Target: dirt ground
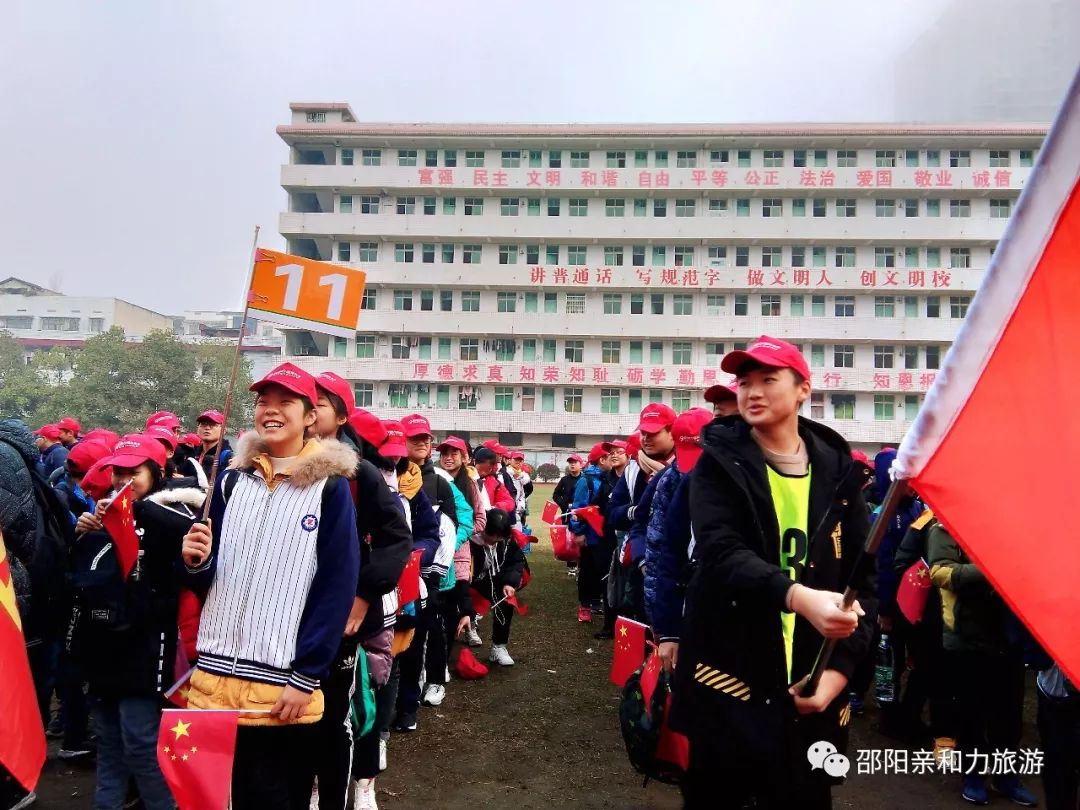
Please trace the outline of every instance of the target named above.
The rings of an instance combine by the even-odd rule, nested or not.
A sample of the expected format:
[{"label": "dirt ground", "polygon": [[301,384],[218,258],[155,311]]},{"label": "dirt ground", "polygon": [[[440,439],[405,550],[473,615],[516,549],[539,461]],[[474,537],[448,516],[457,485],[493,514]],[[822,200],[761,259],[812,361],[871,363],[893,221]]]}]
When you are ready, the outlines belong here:
[{"label": "dirt ground", "polygon": [[[517,810],[549,810],[553,808],[617,808],[621,810],[672,810],[681,806],[677,789],[657,782],[642,788],[642,780],[628,764],[617,721],[618,690],[607,681],[613,642],[592,639],[600,621],[587,625],[576,622],[576,583],[567,576],[564,564],[554,559],[544,530],[529,557],[534,582],[521,594],[529,614],[515,618],[509,648],[517,664],[512,668],[495,670],[483,681],[450,683],[442,707],[421,709],[416,733],[392,735],[389,751],[389,768],[377,781],[379,807],[387,810],[510,808]],[[891,749],[900,744],[878,734],[872,707],[864,717],[854,719],[851,744],[852,776],[834,794],[834,807],[878,810],[968,808],[959,795],[959,777],[940,775],[857,775],[856,749]],[[73,810],[92,807],[93,771],[86,767],[70,767],[55,759],[55,743],[38,790],[42,810]],[[1032,687],[1028,692],[1024,745],[1037,746]],[[538,486],[530,504],[536,525],[551,486]],[[1034,777],[1025,782],[1042,799],[1041,786]],[[491,623],[481,621],[480,635],[488,641]],[[999,796],[992,804],[1012,807]],[[486,661],[487,644],[476,652]]]}]

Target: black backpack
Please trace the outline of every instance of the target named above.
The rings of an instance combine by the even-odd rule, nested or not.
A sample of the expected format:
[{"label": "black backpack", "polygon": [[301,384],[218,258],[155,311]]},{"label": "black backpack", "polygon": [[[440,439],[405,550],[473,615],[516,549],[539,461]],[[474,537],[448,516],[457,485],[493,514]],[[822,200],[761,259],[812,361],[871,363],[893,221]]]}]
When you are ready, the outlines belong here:
[{"label": "black backpack", "polygon": [[645,777],[643,787],[652,779],[667,784],[679,784],[684,773],[681,767],[658,756],[658,747],[666,716],[668,698],[671,693],[671,678],[665,670],[660,670],[656,687],[647,705],[641,685],[642,676],[649,659],[628,678],[623,689],[619,707],[620,725],[629,760],[636,771]]}]

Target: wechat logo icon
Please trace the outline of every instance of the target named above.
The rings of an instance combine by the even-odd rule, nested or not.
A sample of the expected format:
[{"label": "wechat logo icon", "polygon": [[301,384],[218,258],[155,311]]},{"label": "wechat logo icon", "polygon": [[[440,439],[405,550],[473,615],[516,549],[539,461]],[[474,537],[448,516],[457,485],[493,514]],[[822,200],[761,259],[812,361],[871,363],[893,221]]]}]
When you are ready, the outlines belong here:
[{"label": "wechat logo icon", "polygon": [[844,755],[838,753],[835,745],[827,741],[820,741],[810,746],[807,753],[808,760],[813,770],[822,769],[830,776],[836,778],[845,778],[850,770],[850,760]]}]

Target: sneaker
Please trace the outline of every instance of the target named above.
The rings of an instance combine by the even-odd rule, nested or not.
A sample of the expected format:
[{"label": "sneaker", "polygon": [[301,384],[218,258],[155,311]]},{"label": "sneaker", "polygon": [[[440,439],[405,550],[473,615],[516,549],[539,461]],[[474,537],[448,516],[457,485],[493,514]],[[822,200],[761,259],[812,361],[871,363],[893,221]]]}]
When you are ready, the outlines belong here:
[{"label": "sneaker", "polygon": [[493,645],[489,657],[489,661],[504,667],[513,666],[515,662],[509,654],[505,645]]},{"label": "sneaker", "polygon": [[478,633],[475,625],[472,625],[466,633],[464,639],[468,646],[473,647],[477,647],[481,646],[483,642]]},{"label": "sneaker", "polygon": [[1017,775],[1009,775],[993,779],[991,785],[994,791],[1008,798],[1016,804],[1026,807],[1034,807],[1039,806],[1036,797],[1026,788],[1022,784]]},{"label": "sneaker", "polygon": [[394,724],[394,730],[401,732],[413,732],[418,728],[415,713],[407,714],[399,715]]},{"label": "sneaker", "polygon": [[376,795],[374,783],[374,778],[354,780],[353,787],[353,806],[354,810],[378,810],[376,800]]},{"label": "sneaker", "polygon": [[957,745],[955,738],[945,737],[938,737],[934,739],[934,759],[939,768],[943,768],[953,756]]},{"label": "sneaker", "polygon": [[989,797],[984,777],[980,775],[971,774],[963,776],[962,798],[971,803],[978,805],[989,805]]},{"label": "sneaker", "polygon": [[852,693],[849,699],[849,706],[853,715],[858,716],[863,716],[865,709],[864,699]]},{"label": "sneaker", "polygon": [[591,623],[592,617],[592,612],[590,608],[586,606],[579,606],[578,610],[577,619],[579,623]]},{"label": "sneaker", "polygon": [[446,691],[443,685],[436,684],[429,684],[426,689],[423,695],[422,701],[424,705],[436,707],[441,705],[445,697]]},{"label": "sneaker", "polygon": [[380,738],[379,743],[379,768],[380,772],[386,770],[388,766],[388,741]]},{"label": "sneaker", "polygon": [[61,747],[58,752],[58,758],[62,760],[74,760],[91,757],[95,754],[94,749],[84,744],[70,748]]}]

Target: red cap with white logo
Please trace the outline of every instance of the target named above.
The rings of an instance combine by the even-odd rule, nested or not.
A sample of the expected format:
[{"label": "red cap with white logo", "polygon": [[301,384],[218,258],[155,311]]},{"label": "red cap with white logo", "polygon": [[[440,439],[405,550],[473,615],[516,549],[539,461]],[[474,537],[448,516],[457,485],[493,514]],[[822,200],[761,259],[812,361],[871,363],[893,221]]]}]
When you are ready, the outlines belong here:
[{"label": "red cap with white logo", "polygon": [[265,376],[251,385],[249,390],[257,392],[270,385],[276,384],[294,393],[306,397],[314,405],[318,398],[315,379],[307,372],[293,364],[287,362],[279,365],[272,370]]},{"label": "red cap with white logo", "polygon": [[421,415],[417,414],[411,414],[402,418],[401,422],[406,438],[413,438],[421,436],[433,436],[429,421]]},{"label": "red cap with white logo", "polygon": [[332,372],[323,372],[314,378],[317,385],[342,400],[346,413],[350,413],[355,406],[355,398],[351,384],[347,380]]},{"label": "red cap with white logo", "polygon": [[671,427],[676,418],[676,413],[672,408],[661,403],[653,403],[643,409],[640,415],[639,424],[636,430],[648,433],[655,433]]},{"label": "red cap with white logo", "polygon": [[465,441],[458,437],[450,435],[436,448],[438,452],[443,453],[447,450],[458,450],[467,458],[469,454],[469,449]]},{"label": "red cap with white logo", "polygon": [[713,413],[703,408],[693,408],[678,416],[672,427],[672,435],[674,442],[676,461],[679,470],[684,473],[688,473],[693,468],[703,451],[700,437],[701,431],[713,418]]},{"label": "red cap with white logo", "polygon": [[102,461],[103,465],[125,468],[135,468],[148,461],[152,461],[164,468],[166,461],[166,454],[164,446],[157,438],[142,434],[127,434],[114,446],[112,454]]},{"label": "red cap with white logo", "polygon": [[386,438],[379,449],[380,456],[389,457],[408,457],[408,449],[405,442],[406,439],[402,422],[394,420],[384,420],[382,424],[386,432]]},{"label": "red cap with white logo", "polygon": [[754,361],[764,366],[776,368],[790,368],[805,379],[810,379],[810,370],[805,358],[795,345],[779,339],[763,335],[745,350],[736,350],[725,355],[721,363],[721,370],[737,375],[747,361]]}]

